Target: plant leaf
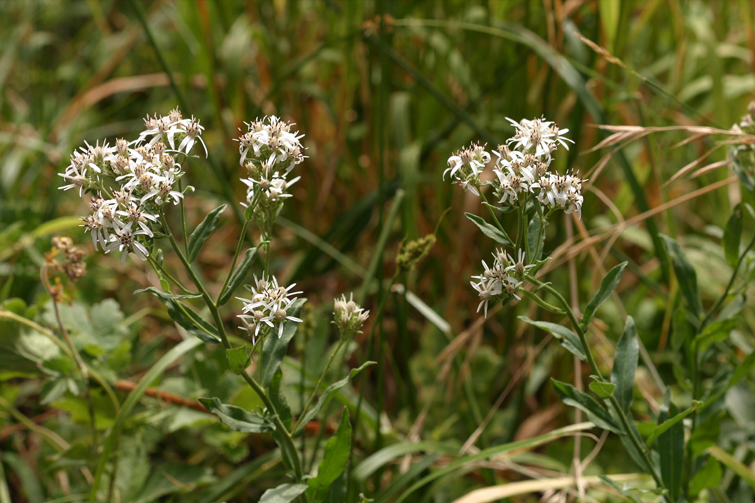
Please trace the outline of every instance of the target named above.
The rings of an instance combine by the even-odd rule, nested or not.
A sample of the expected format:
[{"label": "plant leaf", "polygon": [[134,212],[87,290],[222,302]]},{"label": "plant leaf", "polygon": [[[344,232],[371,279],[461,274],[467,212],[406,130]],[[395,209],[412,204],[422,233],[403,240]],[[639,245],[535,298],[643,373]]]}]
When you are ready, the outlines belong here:
[{"label": "plant leaf", "polygon": [[607,410],[601,406],[599,402],[589,395],[576,389],[574,386],[551,378],[551,382],[559,398],[566,404],[577,408],[588,414],[591,421],[601,428],[620,434],[621,430],[614,422]]},{"label": "plant leaf", "polygon": [[235,431],[250,433],[266,433],[274,430],[274,425],[265,418],[255,413],[251,413],[245,410],[235,406],[224,404],[217,398],[198,398],[199,402],[203,404],[207,410],[218,416],[221,422],[230,428]]},{"label": "plant leaf", "polygon": [[616,288],[622,277],[628,262],[624,261],[610,270],[603,279],[598,290],[589,302],[583,313],[582,324],[583,328],[587,328],[592,318],[600,307],[611,295]]},{"label": "plant leaf", "polygon": [[220,294],[217,301],[217,305],[221,306],[228,302],[238,287],[242,284],[249,272],[255,260],[257,249],[255,248],[249,248],[246,252],[242,260],[235,270],[232,274],[227,284]]},{"label": "plant leaf", "polygon": [[325,446],[322,460],[319,465],[317,477],[308,480],[307,498],[310,503],[317,503],[323,501],[329,487],[343,472],[347,463],[351,446],[351,435],[352,431],[350,421],[350,417],[348,409],[344,408],[340,423],[334,436],[329,439]]},{"label": "plant leaf", "polygon": [[536,321],[532,320],[525,316],[519,316],[519,319],[550,333],[559,340],[562,346],[576,356],[582,361],[586,361],[586,357],[581,342],[576,334],[567,328],[557,324],[548,322]]},{"label": "plant leaf", "polygon": [[367,361],[359,367],[351,370],[347,376],[326,388],[316,403],[299,421],[293,434],[296,437],[303,433],[306,424],[315,417],[322,407],[327,404],[335,393],[346,385],[352,379],[366,368],[377,363],[373,361]]},{"label": "plant leaf", "polygon": [[695,474],[691,482],[689,491],[690,497],[695,498],[704,489],[717,487],[721,482],[723,472],[721,468],[721,463],[716,459],[712,457],[709,457],[704,467]]},{"label": "plant leaf", "polygon": [[694,269],[687,259],[677,242],[668,236],[662,235],[672,260],[673,266],[682,295],[684,296],[693,314],[699,319],[702,313],[702,307],[698,289],[696,273]]},{"label": "plant leaf", "polygon": [[231,368],[232,372],[240,376],[245,371],[251,361],[245,345],[237,348],[232,348],[226,349],[226,356]]},{"label": "plant leaf", "polygon": [[704,405],[704,402],[698,401],[693,401],[693,405],[687,409],[677,414],[673,417],[664,421],[656,426],[654,430],[647,440],[647,445],[650,446],[656,438],[681,421],[688,415],[694,411],[700,406]]},{"label": "plant leaf", "polygon": [[625,413],[629,413],[632,397],[634,383],[634,379],[638,363],[639,345],[636,334],[634,319],[629,315],[626,320],[625,328],[617,346],[611,378],[611,382],[616,385],[616,398]]},{"label": "plant leaf", "polygon": [[509,247],[513,247],[513,244],[509,238],[498,228],[488,223],[482,218],[477,215],[469,213],[465,213],[465,216],[471,221],[477,225],[484,234],[499,243]]},{"label": "plant leaf", "polygon": [[167,308],[169,316],[179,325],[193,335],[205,342],[216,344],[220,342],[220,338],[215,327],[201,319],[191,308],[180,302],[181,298],[195,298],[195,295],[173,295],[159,290],[153,287],[136,291],[133,293],[139,293],[146,292],[151,293],[159,298]]},{"label": "plant leaf", "polygon": [[304,493],[308,486],[305,484],[299,484],[285,483],[264,492],[258,503],[288,503],[295,500],[299,496]]},{"label": "plant leaf", "polygon": [[209,213],[202,222],[198,225],[189,238],[189,241],[187,246],[188,254],[187,259],[191,264],[195,260],[205,242],[217,226],[222,212],[226,209],[227,205],[223,204]]},{"label": "plant leaf", "polygon": [[[267,388],[270,384],[276,371],[280,366],[282,360],[286,353],[289,343],[295,334],[298,328],[298,323],[286,320],[281,337],[278,337],[275,329],[267,336],[262,349],[261,383],[263,387]],[[304,304],[307,299],[301,298],[295,301],[287,311],[288,316],[298,317]]]},{"label": "plant leaf", "polygon": [[742,212],[740,204],[737,204],[734,209],[725,227],[722,244],[724,249],[726,260],[730,266],[734,267],[738,261],[739,257],[739,252],[741,237],[743,226]]},{"label": "plant leaf", "polygon": [[716,321],[707,325],[702,331],[693,341],[697,346],[697,350],[701,352],[708,348],[712,344],[727,339],[730,333],[738,324],[738,318],[732,318],[722,321]]},{"label": "plant leaf", "polygon": [[[527,259],[529,263],[534,263],[539,260],[540,260],[542,255],[545,236],[544,230],[541,228],[544,226],[543,221],[537,212],[529,222],[527,239],[530,252],[530,256]],[[538,235],[541,238],[538,240]]]},{"label": "plant leaf", "polygon": [[590,376],[595,380],[589,384],[589,389],[591,390],[602,399],[607,399],[614,395],[617,385],[603,381],[598,379],[597,376]]},{"label": "plant leaf", "polygon": [[[681,422],[676,422],[668,428],[665,432],[658,436],[658,450],[660,457],[661,478],[669,493],[670,500],[676,502],[681,495],[682,475],[684,463],[684,429]],[[660,425],[678,415],[678,411],[670,399],[670,393],[667,391],[658,420]]]},{"label": "plant leaf", "polygon": [[292,420],[292,414],[286,398],[281,389],[282,376],[282,372],[280,368],[278,368],[271,382],[269,389],[269,396],[279,417],[288,430],[290,429]]}]

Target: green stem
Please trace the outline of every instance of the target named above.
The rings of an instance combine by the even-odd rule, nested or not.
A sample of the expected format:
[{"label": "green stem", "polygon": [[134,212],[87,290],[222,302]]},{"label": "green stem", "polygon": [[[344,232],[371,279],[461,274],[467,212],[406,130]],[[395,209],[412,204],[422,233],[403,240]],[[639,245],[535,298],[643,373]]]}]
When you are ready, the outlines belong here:
[{"label": "green stem", "polygon": [[345,339],[341,338],[337,347],[333,353],[329,357],[327,364],[325,368],[321,374],[317,383],[313,391],[308,400],[301,411],[299,419],[294,425],[290,431],[295,431],[298,424],[298,421],[305,416],[307,410],[311,404],[318,391],[321,384],[325,376],[330,369],[332,363],[335,356],[340,350],[346,341]]},{"label": "green stem", "polygon": [[248,224],[249,220],[245,220],[237,244],[231,266],[221,289],[220,288],[220,293],[224,292],[236,267],[237,261],[244,243]]},{"label": "green stem", "polygon": [[[602,381],[604,380],[603,376],[598,368],[591,350],[587,343],[585,333],[566,299],[561,294],[548,284],[542,282],[531,276],[527,275],[525,278],[535,285],[547,291],[555,296],[566,312],[575,331],[576,331],[582,345],[592,372]],[[624,411],[615,396],[611,396],[609,400],[621,422],[623,430],[641,456],[646,466],[646,470],[652,476],[659,488],[665,489],[663,482],[657,473],[644,445],[637,437],[634,432]],[[668,501],[668,496],[663,497]]]},{"label": "green stem", "polygon": [[[303,474],[298,452],[290,434],[280,418],[274,405],[258,382],[244,371],[242,376],[257,394],[271,413],[269,417],[273,422],[283,442],[282,448],[286,450],[293,463],[297,479],[301,481]],[[231,348],[221,319],[217,308],[201,282],[180,249],[163,215],[162,222],[166,233],[175,251],[192,280],[201,293],[202,297],[210,311],[218,330],[223,346],[227,349]]]}]

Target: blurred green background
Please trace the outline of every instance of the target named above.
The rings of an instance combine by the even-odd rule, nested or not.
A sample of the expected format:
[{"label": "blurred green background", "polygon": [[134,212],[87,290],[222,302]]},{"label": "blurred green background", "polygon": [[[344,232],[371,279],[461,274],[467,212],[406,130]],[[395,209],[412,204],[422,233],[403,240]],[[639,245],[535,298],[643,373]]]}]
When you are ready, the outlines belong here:
[{"label": "blurred green background", "polygon": [[[476,297],[468,282],[494,247],[462,213],[483,213],[478,200],[441,179],[449,154],[474,140],[492,147],[514,134],[505,117],[554,119],[576,141],[569,154],[555,157],[559,168],[591,172],[609,150],[591,150],[607,135],[595,125],[732,127],[755,96],[753,4],[745,0],[349,1],[103,1],[5,0],[0,3],[0,302],[14,297],[43,308],[46,299],[38,271],[54,234],[68,234],[89,252],[87,276],[79,282],[75,297],[83,306],[114,298],[130,322],[128,361],[118,372],[121,377],[140,375],[178,336],[157,302],[131,293],[157,281],[144,265],[96,253],[77,221],[88,209],[78,197],[58,189],[71,152],[86,142],[137,137],[145,116],[178,107],[201,120],[211,159],[193,159],[187,167],[189,183],[198,189],[186,202],[189,221],[197,222],[217,204],[244,200],[236,139],[243,123],[271,113],[296,123],[308,151],[278,229],[273,266],[282,282],[297,282],[311,303],[316,335],[292,348],[291,356],[317,371],[333,335],[327,321],[333,296],[361,288],[366,269],[378,253],[378,277],[391,278],[398,244],[437,231],[438,244],[404,283],[411,295],[391,294],[379,332],[387,350],[380,381],[374,375],[364,382],[368,402],[385,417],[386,438],[367,438],[360,459],[383,443],[404,440],[427,403],[428,412],[418,437],[463,444],[490,410],[492,421],[476,445],[483,447],[543,433],[574,420],[547,385],[547,375],[573,380],[572,358],[555,345],[541,346],[544,335],[518,322],[516,315],[535,316],[535,309],[511,305],[479,324]],[[548,279],[582,306],[608,267],[629,258],[631,272],[619,288],[623,304],[607,303],[596,342],[607,366],[623,322],[622,308],[635,316],[640,336],[663,377],[671,380],[674,355],[668,348],[668,287],[648,229],[657,229],[682,241],[696,267],[704,300],[720,293],[731,272],[718,243],[733,204],[753,198],[733,183],[722,184],[627,228],[619,238],[559,250]],[[575,234],[576,242],[659,205],[731,178],[728,168],[668,182],[673,174],[717,145],[708,137],[678,146],[690,134],[671,130],[643,138],[616,152],[592,179],[578,226],[558,217],[547,231],[550,251]],[[145,424],[143,459],[184,462],[208,468],[207,476],[225,477],[239,464],[271,449],[264,439],[245,439],[186,420],[191,435],[183,438],[157,420]],[[160,386],[186,396],[200,396],[210,388],[227,397],[239,393],[234,384],[208,379],[218,355],[208,355],[174,370]],[[231,260],[240,226],[228,211],[219,229],[198,260],[200,270],[217,291]],[[38,403],[39,383],[5,376],[4,396],[20,396],[17,406],[31,417],[47,409]],[[52,471],[22,476],[23,469],[9,478],[15,501],[35,501],[27,486],[36,477],[39,494],[54,495]],[[633,470],[616,438],[609,440],[592,466],[600,472]],[[0,449],[12,452],[33,472],[47,465],[24,437],[2,437]],[[480,476],[467,476],[458,487],[434,486],[423,501],[449,501],[481,483]],[[568,469],[573,450],[566,440],[542,451],[547,469]],[[751,460],[755,396],[748,385],[744,428],[742,461]],[[239,501],[252,501],[280,475],[273,470],[240,492]],[[376,246],[399,188],[404,196],[383,252]],[[626,66],[611,62],[580,41],[580,35],[605,48]],[[753,332],[743,328],[736,343],[741,353],[753,350]],[[366,307],[375,311],[381,283],[374,283]],[[347,362],[361,362],[367,349],[356,344]],[[645,367],[643,393],[659,396]],[[706,157],[705,164],[725,159],[725,147]],[[154,40],[147,37],[134,6],[143,13]],[[571,274],[564,258],[571,248],[577,250]],[[52,420],[74,429],[76,421],[61,415]],[[235,326],[233,307],[223,313],[229,327]],[[753,309],[743,311],[748,326],[754,326]],[[513,469],[498,476],[515,480],[520,473]],[[159,404],[146,404],[145,411],[161,410]],[[182,97],[171,87],[169,69]],[[492,406],[506,389],[500,408]]]}]

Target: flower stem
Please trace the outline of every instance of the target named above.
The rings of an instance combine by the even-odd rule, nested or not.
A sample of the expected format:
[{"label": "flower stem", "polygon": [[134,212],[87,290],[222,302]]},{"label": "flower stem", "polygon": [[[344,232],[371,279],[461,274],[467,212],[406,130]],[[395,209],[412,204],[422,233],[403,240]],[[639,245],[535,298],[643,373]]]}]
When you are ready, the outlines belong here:
[{"label": "flower stem", "polygon": [[[587,343],[585,333],[569,304],[561,294],[548,284],[542,282],[531,276],[528,275],[524,277],[532,283],[554,295],[559,302],[563,307],[570,321],[580,340],[592,372],[603,382],[604,378],[597,365],[591,350]],[[663,482],[657,473],[643,443],[637,437],[624,411],[615,396],[611,395],[608,399],[620,420],[624,434],[628,437],[641,456],[646,465],[645,469],[652,476],[659,488],[665,489]],[[668,496],[663,497],[668,501]]]},{"label": "flower stem", "polygon": [[185,287],[175,278],[161,265],[151,256],[148,256],[148,261],[165,276],[168,280],[172,282],[185,294],[191,295],[195,295],[197,293],[191,291]]},{"label": "flower stem", "polygon": [[[243,371],[241,376],[257,394],[271,413],[268,417],[272,420],[276,430],[280,435],[283,444],[281,448],[286,450],[293,464],[297,479],[301,481],[303,474],[298,452],[291,436],[281,419],[273,403],[267,395],[263,387],[251,376]],[[210,311],[216,325],[223,346],[227,349],[231,348],[217,307],[207,292],[204,286],[181,251],[163,215],[162,222],[169,240],[175,252],[178,256],[192,280],[201,293],[202,297]]]},{"label": "flower stem", "polygon": [[245,220],[243,225],[235,251],[231,266],[229,270],[223,285],[220,291],[220,293],[224,292],[236,267],[237,261],[244,242],[247,231],[247,227],[249,220]]},{"label": "flower stem", "polygon": [[291,431],[295,431],[299,421],[305,416],[306,412],[315,396],[325,376],[330,369],[332,363],[335,356],[340,350],[346,341],[345,339],[341,338],[339,343],[337,347],[333,353],[329,357],[329,359],[325,368],[321,374],[317,383],[311,395],[306,403],[302,409],[299,420],[297,422],[292,428]]}]

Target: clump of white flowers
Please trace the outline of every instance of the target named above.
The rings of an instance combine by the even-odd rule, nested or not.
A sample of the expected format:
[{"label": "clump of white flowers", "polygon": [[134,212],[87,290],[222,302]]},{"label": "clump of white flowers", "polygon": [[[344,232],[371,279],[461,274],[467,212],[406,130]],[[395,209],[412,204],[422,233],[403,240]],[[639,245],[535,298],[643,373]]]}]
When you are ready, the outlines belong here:
[{"label": "clump of white flowers", "polygon": [[261,279],[255,278],[255,284],[247,287],[252,292],[252,299],[236,297],[243,302],[242,314],[238,315],[244,325],[239,328],[251,333],[253,345],[261,335],[263,337],[271,331],[277,331],[278,338],[282,336],[286,321],[301,323],[302,319],[289,315],[288,311],[296,300],[295,295],[301,294],[301,291],[291,292],[296,284],[292,284],[287,287],[280,286],[275,276],[267,278],[263,275]]},{"label": "clump of white flowers", "polygon": [[[568,149],[571,140],[564,135],[569,129],[560,129],[555,123],[542,118],[530,120],[524,119],[518,122],[507,118],[515,129],[515,135],[492,151],[496,158],[492,169],[493,177],[491,181],[482,182],[482,174],[492,159],[485,145],[473,144],[468,148],[459,150],[450,157],[444,175],[450,174],[452,181],[468,191],[480,196],[487,202],[481,188],[490,184],[496,201],[504,211],[518,210],[520,222],[519,236],[515,245],[518,251],[516,262],[506,251],[499,250],[495,253],[492,269],[483,261],[484,273],[473,277],[472,285],[478,293],[481,301],[477,312],[484,307],[484,312],[487,317],[488,304],[511,298],[520,299],[517,292],[526,273],[537,266],[537,253],[531,253],[526,235],[527,221],[525,214],[535,212],[539,220],[541,233],[550,215],[559,208],[568,214],[576,212],[580,219],[583,200],[581,192],[583,180],[574,172],[563,174],[551,172],[552,154],[561,147]],[[542,235],[535,242],[540,246]]]},{"label": "clump of white flowers", "polygon": [[301,178],[287,178],[295,165],[301,163],[305,158],[300,140],[304,135],[292,130],[292,124],[273,116],[246,123],[248,130],[237,139],[239,143],[240,163],[246,170],[247,177],[240,180],[247,186],[246,200],[242,205],[248,208],[248,216],[255,221],[263,232],[265,239],[269,237],[271,222],[275,220],[283,205],[284,199],[292,196],[286,191]]},{"label": "clump of white flowers", "polygon": [[121,251],[121,265],[129,253],[134,253],[140,260],[147,260],[156,225],[165,205],[169,203],[178,204],[184,195],[176,186],[183,173],[177,156],[187,156],[197,141],[205,147],[201,135],[203,129],[195,119],[184,119],[176,108],[166,117],[156,116],[145,118],[145,129],[136,140],[130,143],[123,139],[118,139],[113,147],[106,142],[86,145],[71,155],[71,161],[64,173],[58,174],[68,183],[59,188],[65,190],[78,188],[80,198],[86,193],[94,195],[90,202],[91,214],[83,219],[85,230],[91,233],[95,250],[99,247],[106,253]]},{"label": "clump of white flowers", "polygon": [[369,317],[370,311],[366,311],[353,300],[353,292],[348,299],[343,295],[339,298],[334,299],[333,323],[338,327],[342,341],[347,339],[360,332],[361,328]]}]

